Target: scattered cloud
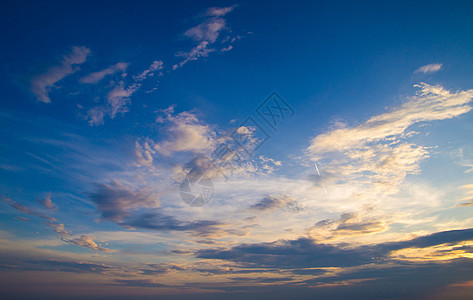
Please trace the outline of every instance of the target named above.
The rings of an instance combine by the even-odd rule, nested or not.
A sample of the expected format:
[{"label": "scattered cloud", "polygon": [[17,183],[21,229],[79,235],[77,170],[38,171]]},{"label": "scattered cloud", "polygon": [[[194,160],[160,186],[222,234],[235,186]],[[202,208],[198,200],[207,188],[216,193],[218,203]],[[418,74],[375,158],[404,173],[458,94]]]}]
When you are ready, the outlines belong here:
[{"label": "scattered cloud", "polygon": [[296,212],[302,211],[303,209],[297,201],[292,197],[286,195],[282,195],[270,196],[268,195],[256,203],[250,206],[250,210],[261,211],[261,212],[265,211],[269,211],[281,208],[285,209],[289,211]]},{"label": "scattered cloud", "polygon": [[55,202],[54,204],[51,198],[51,194],[48,194],[45,198],[42,203],[44,207],[50,210],[56,210],[57,208]]},{"label": "scattered cloud", "polygon": [[[403,249],[414,248],[424,248],[446,244],[455,244],[467,241],[473,240],[473,229],[465,229],[463,230],[455,230],[435,233],[419,237],[404,241],[383,243],[372,245],[353,247],[347,247],[347,245],[336,245],[320,244],[309,238],[299,238],[295,240],[281,240],[270,243],[246,244],[239,245],[229,249],[207,249],[196,251],[196,258],[228,260],[240,264],[255,267],[277,268],[282,269],[305,268],[336,267],[347,267],[360,266],[375,263],[383,263],[391,260],[390,254]],[[466,248],[466,253],[470,250]]]},{"label": "scattered cloud", "polygon": [[138,75],[133,77],[136,82],[139,82],[145,80],[146,78],[154,76],[155,72],[163,69],[163,65],[164,65],[162,61],[156,61],[158,60],[154,61],[153,62],[148,69],[144,70],[143,72]]},{"label": "scattered cloud", "polygon": [[464,202],[459,205],[460,206],[473,206],[473,184],[467,184],[469,185],[464,185],[459,188],[462,188],[467,194],[468,195],[464,197],[460,200]]},{"label": "scattered cloud", "polygon": [[116,181],[112,180],[109,184],[96,184],[95,191],[89,194],[89,197],[96,206],[98,211],[104,220],[110,220],[116,222],[120,222],[125,218],[131,215],[133,211],[143,208],[151,208],[159,206],[159,199],[147,188],[135,190],[127,186]]},{"label": "scattered cloud", "polygon": [[185,231],[192,232],[200,236],[204,236],[218,232],[223,223],[217,221],[201,220],[186,222],[181,221],[172,216],[164,214],[160,209],[155,209],[141,214],[137,214],[121,224],[129,227],[160,231]]},{"label": "scattered cloud", "polygon": [[[207,57],[212,52],[217,51],[217,49],[214,45],[224,31],[230,31],[230,28],[227,26],[226,21],[223,17],[234,9],[236,5],[228,7],[215,7],[207,9],[204,15],[205,19],[199,24],[185,31],[183,35],[184,36],[192,40],[197,45],[187,51],[180,51],[176,53],[176,56],[185,58],[180,62],[173,65],[172,69],[175,70],[187,63],[198,59],[202,57]],[[234,43],[235,39],[227,38],[221,41],[228,44],[219,51],[223,52],[231,50],[234,46],[228,45],[229,41]]]},{"label": "scattered cloud", "polygon": [[212,17],[222,17],[233,10],[238,6],[236,5],[232,5],[234,6],[226,7],[212,7],[207,9],[205,13],[205,16]]},{"label": "scattered cloud", "polygon": [[433,73],[438,71],[442,69],[443,64],[437,63],[435,64],[431,64],[425,65],[417,69],[414,73],[425,73],[423,74],[429,73]]},{"label": "scattered cloud", "polygon": [[86,235],[81,235],[81,236],[73,238],[63,237],[61,238],[62,240],[82,247],[89,248],[93,249],[94,250],[112,253],[116,252],[116,250],[114,250],[107,248],[99,246],[93,239],[94,237]]},{"label": "scattered cloud", "polygon": [[373,197],[396,193],[407,174],[415,174],[419,172],[419,165],[421,161],[429,156],[429,149],[406,141],[411,134],[408,130],[410,126],[421,122],[450,119],[468,112],[473,108],[469,105],[473,95],[473,90],[455,92],[449,91],[440,86],[433,86],[423,83],[417,86],[420,90],[405,103],[385,113],[372,117],[361,125],[337,129],[315,137],[308,148],[309,157],[314,161],[324,160],[323,165],[325,173],[339,180],[353,184],[362,184],[365,188],[365,192]]},{"label": "scattered cloud", "polygon": [[[79,237],[74,237],[72,232],[66,230],[64,224],[58,223],[56,219],[45,214],[41,212],[37,209],[33,207],[27,207],[11,199],[6,197],[1,197],[5,202],[19,211],[33,216],[39,217],[46,220],[49,227],[53,228],[55,232],[59,234],[62,241],[74,244],[82,247],[89,248],[94,250],[112,253],[117,251],[99,246],[96,242],[94,242],[91,236],[86,235],[82,235]],[[22,218],[26,221],[30,221],[26,218]],[[48,204],[48,201],[44,202]]]},{"label": "scattered cloud", "polygon": [[96,84],[108,75],[110,75],[114,74],[118,72],[122,72],[123,75],[126,75],[126,71],[130,63],[120,62],[106,68],[98,72],[94,72],[80,79],[80,82],[85,83],[92,84]]},{"label": "scattered cloud", "polygon": [[154,144],[154,149],[161,154],[165,156],[169,156],[175,152],[189,151],[195,153],[201,153],[208,152],[215,147],[215,133],[210,127],[210,126],[200,121],[194,113],[190,112],[182,112],[174,115],[174,107],[170,107],[167,109],[162,111],[162,116],[158,117],[157,122],[166,126],[165,131],[166,136],[163,141]]},{"label": "scattered cloud", "polygon": [[58,82],[67,76],[70,75],[79,70],[79,68],[73,66],[79,65],[85,62],[90,53],[90,48],[74,46],[70,52],[62,57],[60,64],[56,66],[51,67],[46,73],[36,76],[31,79],[31,92],[36,95],[39,101],[46,103],[50,103],[49,93],[54,86]]}]

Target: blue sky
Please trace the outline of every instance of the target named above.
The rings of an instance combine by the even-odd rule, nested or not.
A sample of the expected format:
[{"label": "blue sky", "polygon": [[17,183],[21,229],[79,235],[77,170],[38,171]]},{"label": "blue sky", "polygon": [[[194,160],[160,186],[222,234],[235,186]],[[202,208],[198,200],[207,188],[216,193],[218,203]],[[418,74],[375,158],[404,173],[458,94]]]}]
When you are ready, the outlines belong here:
[{"label": "blue sky", "polygon": [[[13,298],[32,298],[39,293],[47,297],[201,297],[258,298],[263,294],[282,298],[333,297],[369,299],[430,297],[436,299],[469,297],[472,293],[473,205],[473,113],[473,36],[472,5],[466,1],[429,3],[424,1],[349,2],[285,1],[234,2],[228,1],[108,1],[75,3],[18,1],[2,5],[0,23],[2,37],[0,85],[3,92],[0,103],[0,260],[1,292]],[[231,151],[219,156],[222,145]]]}]

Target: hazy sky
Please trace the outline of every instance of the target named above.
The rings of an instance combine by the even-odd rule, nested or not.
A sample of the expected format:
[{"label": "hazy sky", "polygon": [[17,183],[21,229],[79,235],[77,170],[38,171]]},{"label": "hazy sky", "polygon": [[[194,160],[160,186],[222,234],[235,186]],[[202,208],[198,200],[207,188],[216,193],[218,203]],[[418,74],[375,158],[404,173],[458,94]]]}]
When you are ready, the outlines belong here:
[{"label": "hazy sky", "polygon": [[473,5],[467,1],[324,1],[81,1],[11,1],[0,5],[1,58],[0,149],[0,289],[3,295],[17,298],[89,298],[181,297],[246,299],[261,298],[307,298],[392,299],[473,297]]}]

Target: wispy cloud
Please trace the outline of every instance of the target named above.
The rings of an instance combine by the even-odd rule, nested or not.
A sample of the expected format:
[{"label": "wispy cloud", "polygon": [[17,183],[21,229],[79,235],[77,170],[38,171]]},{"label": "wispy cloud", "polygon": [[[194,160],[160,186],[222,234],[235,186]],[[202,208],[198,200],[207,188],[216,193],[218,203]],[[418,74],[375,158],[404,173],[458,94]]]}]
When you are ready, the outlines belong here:
[{"label": "wispy cloud", "polygon": [[433,86],[423,83],[416,87],[420,89],[414,97],[410,97],[406,103],[387,112],[370,118],[369,120],[358,126],[337,129],[314,138],[308,148],[309,156],[314,161],[325,159],[324,168],[326,172],[346,182],[364,184],[366,192],[372,197],[396,193],[400,184],[408,174],[416,174],[419,170],[419,162],[429,156],[429,148],[407,142],[407,138],[415,132],[408,132],[409,127],[420,122],[449,119],[468,112],[473,108],[469,105],[473,95],[473,90],[455,92],[449,91],[440,86]]},{"label": "wispy cloud", "polygon": [[224,7],[212,7],[207,9],[205,13],[205,16],[214,17],[222,17],[236,8],[239,5],[232,5],[234,6]]},{"label": "wispy cloud", "polygon": [[425,65],[417,69],[414,73],[425,73],[423,74],[429,73],[433,73],[441,70],[443,65],[444,64],[436,63],[435,64],[431,64]]},{"label": "wispy cloud", "polygon": [[473,229],[465,229],[440,232],[403,241],[395,242],[381,243],[373,245],[354,247],[349,248],[344,245],[331,245],[318,243],[311,239],[305,238],[301,238],[294,240],[281,240],[270,243],[244,244],[228,249],[213,249],[199,250],[196,254],[198,258],[213,259],[223,259],[254,267],[264,267],[285,269],[300,268],[329,267],[342,267],[359,266],[379,262],[384,262],[381,260],[388,258],[391,253],[401,250],[411,248],[418,248],[420,249],[448,243],[455,244],[473,239]]},{"label": "wispy cloud", "polygon": [[291,197],[287,195],[280,195],[272,196],[268,195],[262,199],[254,204],[250,206],[250,210],[261,211],[261,212],[274,210],[279,208],[283,208],[289,211],[296,212],[303,210],[303,207],[296,201],[294,197]]},{"label": "wispy cloud", "polygon": [[[180,51],[176,53],[176,56],[185,58],[177,64],[173,65],[173,71],[191,61],[197,60],[202,57],[207,57],[212,52],[217,51],[217,47],[213,46],[224,31],[230,31],[223,16],[235,9],[236,5],[228,7],[215,7],[207,9],[204,15],[206,17],[205,20],[196,26],[188,29],[183,35],[198,44],[188,51]],[[226,45],[220,50],[223,52],[231,50],[234,47],[230,45]],[[236,40],[229,37],[222,42],[234,41]]]},{"label": "wispy cloud", "polygon": [[151,208],[159,206],[159,199],[149,189],[141,189],[135,190],[121,183],[112,180],[110,184],[97,184],[94,192],[90,193],[89,196],[92,201],[96,206],[98,211],[103,219],[118,222],[122,221],[126,217],[130,216],[132,212],[141,208]]},{"label": "wispy cloud", "polygon": [[57,207],[55,203],[53,202],[51,198],[52,198],[51,194],[48,194],[45,198],[42,203],[46,209],[53,210],[53,211],[57,209]]},{"label": "wispy cloud", "polygon": [[[94,126],[103,124],[106,116],[110,117],[111,119],[115,118],[117,114],[123,114],[128,112],[128,106],[131,102],[131,98],[142,86],[142,82],[146,79],[155,75],[155,72],[163,69],[163,62],[156,60],[146,69],[138,75],[134,76],[132,81],[127,83],[125,79],[113,83],[111,88],[106,95],[106,103],[103,105],[93,107],[88,110],[86,117],[90,125]],[[101,77],[103,74],[104,71],[99,72]],[[121,65],[122,69],[125,66]],[[96,78],[99,78],[97,74]],[[90,75],[96,74],[94,73]]]},{"label": "wispy cloud", "polygon": [[[46,225],[53,229],[57,233],[60,235],[59,237],[62,241],[74,244],[82,247],[89,248],[94,250],[112,253],[117,251],[110,249],[106,248],[99,245],[94,241],[92,236],[86,235],[82,235],[78,237],[74,237],[72,232],[67,230],[63,223],[58,223],[56,219],[42,212],[38,209],[33,207],[28,207],[21,204],[11,199],[6,197],[2,197],[3,201],[7,203],[14,208],[23,213],[41,218],[47,221]],[[49,209],[50,204],[52,204],[51,200],[45,199],[44,205]],[[29,219],[23,218],[27,220]]]},{"label": "wispy cloud", "polygon": [[90,49],[85,47],[80,47],[74,46],[70,52],[62,57],[60,64],[52,67],[45,73],[32,78],[31,81],[31,92],[36,95],[39,101],[46,103],[50,103],[49,92],[53,88],[55,84],[67,76],[76,72],[79,68],[73,66],[79,65],[85,62],[90,53]]},{"label": "wispy cloud", "polygon": [[94,72],[80,79],[80,82],[85,83],[91,84],[95,84],[102,80],[102,79],[108,75],[111,75],[117,72],[121,72],[124,74],[129,65],[129,63],[120,62],[118,63],[100,71]]},{"label": "wispy cloud", "polygon": [[196,153],[200,153],[207,152],[215,147],[216,134],[208,125],[200,121],[194,113],[188,112],[182,112],[174,115],[174,106],[162,111],[162,115],[157,118],[158,123],[166,125],[164,134],[167,136],[162,141],[154,145],[154,149],[163,155],[168,156],[175,152],[190,151]]}]

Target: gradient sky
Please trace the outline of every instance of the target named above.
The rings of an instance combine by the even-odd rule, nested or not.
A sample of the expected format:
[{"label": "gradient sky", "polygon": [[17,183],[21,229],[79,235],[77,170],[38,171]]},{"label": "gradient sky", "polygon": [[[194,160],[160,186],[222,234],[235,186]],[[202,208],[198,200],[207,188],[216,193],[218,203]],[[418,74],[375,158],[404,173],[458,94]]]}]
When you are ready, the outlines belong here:
[{"label": "gradient sky", "polygon": [[[473,296],[473,5],[467,1],[341,1],[218,1],[11,1],[0,4],[1,59],[0,152],[0,292],[7,298],[148,298],[162,297],[208,299],[298,298],[403,299],[463,299]],[[200,177],[212,183],[213,189],[204,206],[187,205],[179,191]],[[232,150],[220,157],[222,146]],[[191,186],[199,195],[201,185]]]}]

